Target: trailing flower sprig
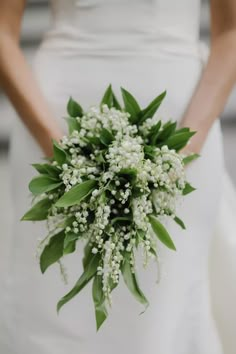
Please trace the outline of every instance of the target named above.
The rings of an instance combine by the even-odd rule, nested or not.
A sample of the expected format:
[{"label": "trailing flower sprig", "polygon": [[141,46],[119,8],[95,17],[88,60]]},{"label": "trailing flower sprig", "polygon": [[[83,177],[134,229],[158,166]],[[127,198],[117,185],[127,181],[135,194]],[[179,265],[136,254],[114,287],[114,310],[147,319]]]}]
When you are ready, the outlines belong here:
[{"label": "trailing flower sprig", "polygon": [[157,242],[159,241],[172,250],[176,249],[171,237],[161,221],[162,217],[172,218],[180,227],[185,228],[183,221],[176,215],[176,201],[181,197],[193,191],[193,187],[186,181],[184,165],[195,159],[198,155],[184,156],[179,152],[188,142],[194,133],[188,128],[177,129],[176,122],[169,121],[165,123],[157,119],[156,112],[165,97],[166,91],[155,98],[146,108],[142,109],[130,92],[121,87],[124,106],[120,106],[110,84],[99,106],[91,106],[85,112],[79,104],[71,98],[67,104],[69,134],[64,136],[59,143],[53,140],[54,156],[43,163],[32,164],[39,174],[30,181],[29,188],[34,196],[33,207],[23,216],[22,220],[38,221],[46,220],[49,233],[46,239],[40,245],[40,266],[43,274],[50,266],[76,250],[77,243],[82,240],[86,242],[83,259],[83,272],[71,291],[59,301],[57,306],[58,312],[61,307],[75,296],[92,280],[92,292],[98,330],[108,315],[107,306],[112,304],[111,292],[118,286],[121,275],[128,288],[137,300],[147,307],[149,302],[139,286],[136,271],[136,251],[140,246],[143,251],[144,266],[152,259],[157,259]]}]

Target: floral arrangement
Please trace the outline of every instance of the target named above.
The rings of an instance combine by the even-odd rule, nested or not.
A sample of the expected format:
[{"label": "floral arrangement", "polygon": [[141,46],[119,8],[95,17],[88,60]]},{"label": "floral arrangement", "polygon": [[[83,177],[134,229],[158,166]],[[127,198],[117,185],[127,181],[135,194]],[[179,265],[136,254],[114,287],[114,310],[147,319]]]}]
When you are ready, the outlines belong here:
[{"label": "floral arrangement", "polygon": [[125,283],[136,299],[147,307],[148,301],[139,286],[135,265],[136,250],[142,246],[144,267],[152,259],[157,259],[157,239],[170,249],[175,250],[175,246],[167,230],[161,221],[163,217],[173,218],[180,227],[185,228],[183,221],[175,215],[176,201],[181,197],[195,190],[186,180],[184,166],[198,156],[196,155],[184,156],[179,152],[188,142],[194,133],[188,128],[177,129],[176,122],[169,121],[164,124],[155,114],[166,95],[166,91],[156,97],[146,108],[141,109],[135,98],[126,89],[120,88],[125,106],[122,108],[109,84],[99,106],[92,106],[86,111],[71,97],[67,105],[69,134],[64,136],[59,143],[53,140],[54,158],[46,158],[47,162],[32,164],[39,174],[29,182],[29,188],[34,196],[33,205],[21,220],[39,221],[46,220],[49,233],[40,244],[40,266],[43,274],[51,264],[58,262],[66,255],[76,251],[78,241],[85,240],[83,260],[83,272],[71,291],[58,302],[57,310],[74,297],[93,279],[92,293],[98,330],[108,315],[107,307],[112,303],[111,294],[118,284],[122,275]]}]

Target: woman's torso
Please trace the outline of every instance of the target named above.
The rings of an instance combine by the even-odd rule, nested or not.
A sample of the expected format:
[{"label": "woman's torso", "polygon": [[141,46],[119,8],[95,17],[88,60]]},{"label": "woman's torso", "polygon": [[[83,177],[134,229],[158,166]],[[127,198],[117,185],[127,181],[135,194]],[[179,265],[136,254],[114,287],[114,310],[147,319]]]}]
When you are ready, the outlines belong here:
[{"label": "woman's torso", "polygon": [[[203,57],[202,46],[199,41],[200,7],[200,0],[179,0],[178,3],[172,0],[51,0],[51,27],[45,34],[36,54],[34,62],[34,71],[45,94],[55,111],[55,115],[61,115],[65,113],[65,107],[68,97],[72,95],[86,105],[97,103],[108,84],[112,84],[119,97],[119,87],[123,86],[130,90],[143,106],[165,88],[168,92],[167,105],[160,109],[160,113],[174,119],[180,119],[200,77],[203,65]],[[148,91],[144,88],[149,87]]]}]

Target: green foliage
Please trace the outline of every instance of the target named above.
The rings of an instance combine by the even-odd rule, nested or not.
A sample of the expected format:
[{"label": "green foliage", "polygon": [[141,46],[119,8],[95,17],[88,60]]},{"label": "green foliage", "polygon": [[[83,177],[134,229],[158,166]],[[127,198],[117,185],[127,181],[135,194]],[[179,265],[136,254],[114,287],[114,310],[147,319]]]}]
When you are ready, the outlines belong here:
[{"label": "green foliage", "polygon": [[154,232],[161,242],[167,246],[169,248],[173,250],[176,250],[175,246],[169,234],[165,228],[154,215],[150,215],[149,218],[150,223]]},{"label": "green foliage", "polygon": [[57,178],[58,178],[61,171],[58,167],[48,164],[40,164],[36,163],[34,164],[30,164],[41,174],[47,175],[45,174],[47,174],[52,177]]},{"label": "green foliage", "polygon": [[137,278],[135,273],[132,272],[130,262],[130,252],[124,252],[124,258],[123,263],[121,269],[124,280],[126,285],[132,294],[141,304],[148,305],[148,301],[143,293],[140,288],[138,282]]},{"label": "green foliage", "polygon": [[112,142],[114,139],[114,138],[113,134],[109,131],[107,129],[103,128],[100,133],[100,140],[102,144],[108,147]]},{"label": "green foliage", "polygon": [[95,180],[88,180],[80,184],[73,187],[67,192],[57,201],[55,205],[58,207],[66,207],[78,204],[85,198],[90,194],[91,194],[97,183]]},{"label": "green foliage", "polygon": [[181,150],[182,148],[186,146],[189,140],[195,133],[196,132],[182,132],[180,133],[176,132],[176,133],[172,135],[164,142],[158,145],[159,146],[167,145],[169,149],[174,149],[177,151]]},{"label": "green foliage", "polygon": [[79,238],[80,235],[73,232],[68,232],[65,237],[64,240],[63,251],[63,255],[69,254],[74,252],[76,248],[76,243]]},{"label": "green foliage", "polygon": [[29,190],[35,195],[36,195],[48,192],[56,189],[62,185],[64,183],[63,182],[59,180],[54,178],[47,175],[39,175],[41,176],[34,177],[29,184]]},{"label": "green foliage", "polygon": [[29,211],[25,213],[21,219],[21,220],[34,221],[40,221],[45,220],[47,219],[49,210],[52,205],[53,202],[47,198],[41,200],[34,205],[33,206]]},{"label": "green foliage", "polygon": [[72,134],[73,131],[79,131],[80,129],[80,125],[76,118],[72,117],[66,117],[64,118],[67,122],[69,132],[69,134]]},{"label": "green foliage", "polygon": [[79,103],[74,100],[73,99],[71,96],[67,104],[67,111],[70,117],[76,118],[77,117],[82,117],[83,113],[83,110]]},{"label": "green foliage", "polygon": [[61,165],[65,163],[67,159],[67,155],[65,151],[63,149],[57,142],[57,141],[53,139],[53,145],[54,159],[59,163],[57,164]]},{"label": "green foliage", "polygon": [[139,123],[140,124],[142,124],[146,119],[151,118],[152,118],[161,104],[166,95],[166,91],[164,91],[164,92],[157,96],[146,108],[141,111],[141,117]]},{"label": "green foliage", "polygon": [[58,302],[57,307],[57,308],[58,313],[62,306],[72,299],[75,296],[84,288],[95,275],[96,273],[100,258],[100,254],[98,252],[96,255],[92,254],[82,274],[70,292],[68,293]]},{"label": "green foliage", "polygon": [[130,122],[133,124],[137,124],[139,121],[139,117],[141,110],[141,109],[138,103],[131,93],[126,90],[123,88],[121,88],[122,95],[124,103],[125,109],[125,111],[129,113],[130,115]]},{"label": "green foliage", "polygon": [[183,163],[186,165],[190,163],[199,157],[201,156],[198,154],[192,154],[188,156],[187,155],[184,159],[183,157]]},{"label": "green foliage", "polygon": [[175,216],[174,220],[181,228],[185,230],[186,228],[184,223],[179,217]]},{"label": "green foliage", "polygon": [[63,255],[63,250],[64,244],[65,234],[64,230],[63,230],[50,238],[48,245],[46,246],[45,247],[40,257],[40,267],[43,274],[46,271],[48,267],[59,260]]},{"label": "green foliage", "polygon": [[105,304],[105,297],[102,288],[103,287],[102,280],[102,276],[96,274],[94,277],[92,289],[93,300],[95,308],[95,312],[97,329],[98,330],[106,319],[108,315],[108,313]]},{"label": "green foliage", "polygon": [[185,188],[183,190],[183,195],[186,195],[194,191],[195,190],[197,189],[193,187],[187,182],[185,185]]},{"label": "green foliage", "polygon": [[112,89],[112,85],[110,84],[106,90],[102,99],[100,105],[105,104],[107,104],[108,107],[111,108],[113,107],[119,110],[121,110],[121,107]]}]

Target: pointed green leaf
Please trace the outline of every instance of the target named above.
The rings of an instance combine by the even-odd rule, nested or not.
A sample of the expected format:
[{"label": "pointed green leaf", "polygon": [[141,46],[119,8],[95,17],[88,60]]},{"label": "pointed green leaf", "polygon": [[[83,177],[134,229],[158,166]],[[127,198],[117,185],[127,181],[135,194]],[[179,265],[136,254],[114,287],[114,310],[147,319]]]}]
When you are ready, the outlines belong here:
[{"label": "pointed green leaf", "polygon": [[162,243],[166,245],[169,248],[173,250],[176,250],[175,246],[169,234],[163,225],[159,221],[155,216],[151,215],[150,214],[149,219],[150,223],[154,232]]},{"label": "pointed green leaf", "polygon": [[96,323],[97,327],[97,332],[101,326],[106,319],[108,315],[108,313],[105,304],[105,299],[104,294],[102,288],[103,287],[102,280],[102,276],[96,274],[94,277],[92,289],[93,300],[95,308]]},{"label": "pointed green leaf", "polygon": [[139,115],[141,111],[140,107],[136,100],[132,95],[132,94],[123,88],[121,86],[121,90],[123,98],[125,109],[130,115],[130,119],[131,123],[137,123],[139,119]]},{"label": "pointed green leaf", "polygon": [[61,165],[66,162],[67,157],[66,153],[63,149],[58,143],[57,141],[53,139],[53,145],[54,159]]},{"label": "pointed green leaf", "polygon": [[109,84],[108,88],[107,88],[101,101],[101,105],[106,104],[110,109],[113,105],[113,97],[112,86],[113,85]]},{"label": "pointed green leaf", "polygon": [[48,164],[40,164],[34,163],[36,164],[30,164],[41,174],[47,174],[51,176],[51,177],[58,178],[59,174],[60,174],[61,170],[55,166]]},{"label": "pointed green leaf", "polygon": [[114,138],[113,134],[109,131],[107,129],[103,128],[100,133],[100,141],[101,141],[103,145],[108,146],[111,144],[114,139]]},{"label": "pointed green leaf", "polygon": [[194,191],[195,190],[197,189],[193,187],[187,182],[185,185],[185,189],[184,187],[182,194],[185,195],[186,195]]},{"label": "pointed green leaf", "polygon": [[44,198],[46,199],[41,200],[34,205],[33,206],[29,211],[25,213],[21,220],[30,221],[39,221],[47,219],[48,215],[48,212],[53,202],[54,201],[47,199],[49,198]]},{"label": "pointed green leaf", "polygon": [[72,134],[74,130],[75,131],[80,131],[80,125],[78,121],[77,122],[77,118],[73,117],[67,117],[63,118],[67,121],[68,128],[69,130],[69,134]]},{"label": "pointed green leaf", "polygon": [[106,104],[109,108],[115,107],[117,110],[121,110],[121,107],[112,89],[112,85],[110,84],[106,90],[103,97],[100,105]]},{"label": "pointed green leaf", "polygon": [[160,131],[156,138],[156,142],[161,142],[166,140],[167,139],[175,132],[177,122],[172,123],[170,120],[167,125],[166,123],[165,127],[164,125],[162,131]]},{"label": "pointed green leaf", "polygon": [[79,103],[74,100],[73,99],[71,96],[67,104],[67,111],[69,115],[70,116],[75,118],[78,117],[82,117],[83,113],[83,110]]},{"label": "pointed green leaf", "polygon": [[198,154],[191,154],[191,155],[184,157],[183,160],[184,165],[187,165],[188,164],[199,157],[201,156]]},{"label": "pointed green leaf", "polygon": [[113,225],[118,222],[121,224],[125,223],[126,225],[128,221],[129,222],[132,221],[132,217],[130,216],[119,216],[121,217],[116,217],[112,219],[111,220],[111,225]]},{"label": "pointed green leaf", "polygon": [[177,151],[184,147],[192,136],[196,133],[194,132],[185,132],[181,133],[176,133],[168,138],[164,143],[160,144],[162,146],[163,144],[168,146],[170,150],[171,149],[175,149]]},{"label": "pointed green leaf", "polygon": [[113,104],[114,108],[116,108],[118,110],[122,110],[122,108],[119,102],[113,92]]},{"label": "pointed green leaf", "polygon": [[150,141],[151,145],[155,145],[156,141],[158,135],[162,124],[161,121],[159,121],[153,126],[152,126],[148,135],[147,138],[151,140]]},{"label": "pointed green leaf", "polygon": [[148,159],[153,160],[156,156],[156,152],[154,147],[153,146],[145,145],[144,148],[145,157]]},{"label": "pointed green leaf", "polygon": [[184,222],[179,218],[180,217],[175,216],[174,220],[182,229],[186,229]]},{"label": "pointed green leaf", "polygon": [[124,255],[124,259],[121,268],[122,273],[125,283],[130,291],[137,300],[141,303],[145,305],[148,305],[148,301],[143,293],[140,288],[135,273],[133,273],[131,269],[130,258],[130,254],[129,252],[125,252]]},{"label": "pointed green leaf", "polygon": [[38,176],[33,178],[29,184],[29,190],[35,195],[45,193],[50,191],[56,189],[64,183],[60,181],[59,180],[54,178],[47,175],[40,175]]},{"label": "pointed green leaf", "polygon": [[134,183],[136,181],[137,175],[137,170],[133,168],[124,168],[122,169],[118,172],[118,176],[123,176],[127,179],[132,183]]},{"label": "pointed green leaf", "polygon": [[92,251],[91,253],[93,247],[92,242],[91,244],[90,239],[85,246],[84,249],[84,255],[82,260],[83,264],[83,268],[86,269],[89,263],[89,261],[92,255]]},{"label": "pointed green leaf", "polygon": [[58,207],[66,207],[78,204],[85,198],[90,194],[91,194],[97,183],[95,180],[87,180],[87,181],[80,183],[80,184],[73,187],[67,192],[57,201],[55,205]]},{"label": "pointed green leaf", "polygon": [[166,91],[164,91],[151,102],[146,108],[141,111],[141,115],[140,122],[138,123],[142,124],[146,119],[151,118],[152,118],[161,104],[166,95]]},{"label": "pointed green leaf", "polygon": [[58,302],[57,306],[57,310],[59,313],[59,311],[64,304],[65,304],[78,294],[89,282],[95,275],[97,271],[97,269],[100,259],[100,254],[98,253],[96,254],[91,256],[87,265],[87,266],[82,274],[74,286],[69,293],[68,293]]},{"label": "pointed green leaf", "polygon": [[78,233],[76,234],[73,232],[67,232],[64,241],[63,251],[63,255],[67,254],[72,253],[75,251],[76,247],[76,243],[80,235]]},{"label": "pointed green leaf", "polygon": [[92,137],[86,137],[86,140],[91,144],[96,145],[100,145],[101,143],[100,139],[98,137],[94,136]]},{"label": "pointed green leaf", "polygon": [[40,266],[42,273],[44,273],[48,267],[59,260],[63,255],[63,249],[65,234],[64,230],[63,230],[50,238],[48,245],[46,245],[40,257]]}]

